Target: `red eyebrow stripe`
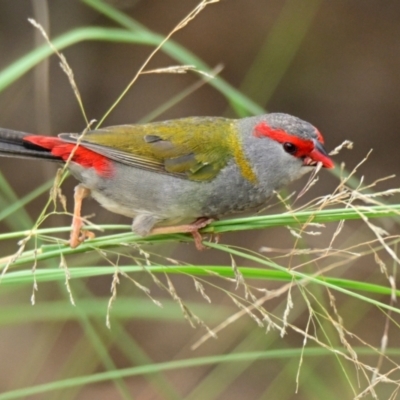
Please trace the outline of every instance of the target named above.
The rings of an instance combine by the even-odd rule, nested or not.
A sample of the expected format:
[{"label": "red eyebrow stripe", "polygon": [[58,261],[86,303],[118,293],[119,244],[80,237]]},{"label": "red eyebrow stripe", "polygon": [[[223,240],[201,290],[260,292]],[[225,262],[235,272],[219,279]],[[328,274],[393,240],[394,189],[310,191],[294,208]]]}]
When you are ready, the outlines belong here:
[{"label": "red eyebrow stripe", "polygon": [[317,136],[317,140],[322,144],[324,144],[324,139],[322,135],[317,128],[316,130],[315,128]]},{"label": "red eyebrow stripe", "polygon": [[261,124],[256,125],[253,135],[260,138],[267,137],[278,142],[283,144],[283,143],[287,142],[291,143],[297,147],[298,151],[294,155],[297,157],[301,157],[309,154],[314,148],[314,144],[312,140],[302,139],[293,135],[289,134],[285,131],[281,129],[274,129],[269,126],[264,122],[259,123]]}]

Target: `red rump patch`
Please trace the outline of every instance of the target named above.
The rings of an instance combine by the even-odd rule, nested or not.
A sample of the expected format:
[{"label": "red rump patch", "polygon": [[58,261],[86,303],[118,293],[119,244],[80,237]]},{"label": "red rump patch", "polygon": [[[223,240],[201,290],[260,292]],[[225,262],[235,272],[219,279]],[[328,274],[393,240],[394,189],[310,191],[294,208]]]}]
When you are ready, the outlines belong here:
[{"label": "red rump patch", "polygon": [[314,144],[312,140],[302,139],[293,135],[292,135],[281,129],[276,129],[272,128],[264,122],[262,122],[255,126],[254,136],[259,137],[257,138],[267,137],[278,142],[283,144],[287,142],[292,144],[297,147],[297,151],[293,155],[297,157],[303,157],[308,155],[312,152],[314,148]]},{"label": "red rump patch", "polygon": [[40,136],[33,135],[24,137],[24,141],[31,143],[50,151],[53,155],[61,158],[62,160],[67,161],[73,152],[72,161],[86,168],[93,168],[101,175],[106,177],[112,175],[112,166],[110,160],[106,157],[82,146],[76,146],[76,144],[66,142],[56,137]]}]

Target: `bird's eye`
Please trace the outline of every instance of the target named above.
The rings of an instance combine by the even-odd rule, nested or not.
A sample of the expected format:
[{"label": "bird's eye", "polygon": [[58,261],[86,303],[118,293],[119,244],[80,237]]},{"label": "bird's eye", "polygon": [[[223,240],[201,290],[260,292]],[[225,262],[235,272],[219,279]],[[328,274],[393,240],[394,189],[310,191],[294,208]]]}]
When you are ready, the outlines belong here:
[{"label": "bird's eye", "polygon": [[291,154],[292,154],[296,153],[297,149],[297,147],[293,144],[289,142],[285,142],[283,145],[284,150],[288,153]]}]

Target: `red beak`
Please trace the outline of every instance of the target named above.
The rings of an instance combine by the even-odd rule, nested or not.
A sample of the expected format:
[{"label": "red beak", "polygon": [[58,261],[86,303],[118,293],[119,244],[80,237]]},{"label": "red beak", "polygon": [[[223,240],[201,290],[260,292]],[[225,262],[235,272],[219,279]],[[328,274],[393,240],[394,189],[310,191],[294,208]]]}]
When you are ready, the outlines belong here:
[{"label": "red beak", "polygon": [[334,167],[334,163],[329,156],[323,146],[319,141],[313,139],[314,143],[314,148],[304,160],[304,165],[314,165],[318,162],[322,163],[323,167],[330,169]]}]

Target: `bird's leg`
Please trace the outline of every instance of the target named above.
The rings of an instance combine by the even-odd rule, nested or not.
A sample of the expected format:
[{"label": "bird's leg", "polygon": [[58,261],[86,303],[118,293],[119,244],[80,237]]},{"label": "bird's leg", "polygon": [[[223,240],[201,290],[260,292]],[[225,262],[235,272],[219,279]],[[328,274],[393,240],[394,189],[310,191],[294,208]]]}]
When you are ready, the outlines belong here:
[{"label": "bird's leg", "polygon": [[72,249],[78,246],[87,238],[94,238],[94,233],[87,231],[82,231],[83,223],[81,215],[81,208],[83,199],[90,195],[90,191],[91,190],[80,184],[75,187],[74,196],[74,211],[73,216],[72,227],[69,244]]},{"label": "bird's leg", "polygon": [[215,220],[212,218],[202,217],[197,219],[197,220],[190,224],[181,225],[165,227],[156,227],[151,230],[150,234],[157,234],[180,233],[191,233],[194,239],[195,245],[198,250],[204,250],[205,246],[202,243],[202,237],[199,231],[201,229],[213,222]]}]

